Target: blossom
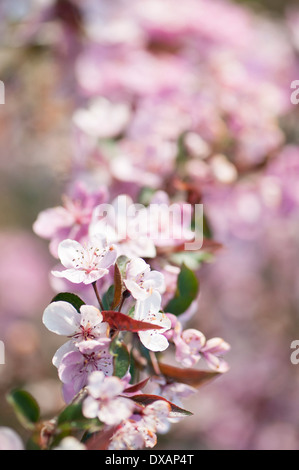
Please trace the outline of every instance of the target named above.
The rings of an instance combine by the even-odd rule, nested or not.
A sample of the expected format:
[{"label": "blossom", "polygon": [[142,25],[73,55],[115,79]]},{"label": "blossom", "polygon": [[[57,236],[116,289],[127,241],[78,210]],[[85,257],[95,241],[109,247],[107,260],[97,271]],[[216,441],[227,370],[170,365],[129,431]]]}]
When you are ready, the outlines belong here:
[{"label": "blossom", "polygon": [[228,368],[228,364],[223,360],[222,355],[229,351],[230,345],[220,338],[213,338],[207,341],[203,333],[195,329],[190,329],[182,330],[182,326],[178,320],[174,328],[173,337],[173,341],[176,346],[176,360],[181,363],[185,367],[193,367],[203,356],[211,369],[221,373],[227,372]]},{"label": "blossom", "polygon": [[145,207],[140,208],[140,205],[135,205],[132,198],[125,194],[121,194],[113,200],[111,204],[99,205],[94,211],[92,221],[89,228],[89,234],[91,238],[100,236],[104,234],[109,244],[116,244],[119,255],[124,255],[130,258],[140,257],[145,258],[153,258],[157,255],[154,243],[148,236],[147,230],[148,226],[147,222],[148,212]]},{"label": "blossom", "polygon": [[201,354],[205,359],[210,368],[218,372],[223,373],[227,372],[229,368],[228,364],[223,360],[222,355],[230,350],[230,345],[221,338],[216,337],[206,341],[204,346],[201,350]]},{"label": "blossom", "polygon": [[111,341],[107,336],[108,332],[108,324],[103,321],[103,317],[101,313],[96,307],[88,305],[82,305],[80,309],[80,314],[70,303],[63,301],[58,301],[50,304],[45,310],[43,316],[43,322],[47,329],[57,334],[71,338],[70,340],[58,349],[53,358],[53,364],[58,367],[64,355],[69,352],[77,350],[76,345],[83,341],[92,340],[97,340],[98,343],[105,346]]},{"label": "blossom", "polygon": [[151,448],[155,446],[157,441],[156,432],[164,434],[168,432],[170,427],[169,417],[171,409],[170,404],[163,400],[158,400],[153,403],[145,407],[142,413],[142,419],[138,427],[140,430],[144,438],[146,447],[150,447]]},{"label": "blossom", "polygon": [[[187,398],[191,396],[196,393],[196,389],[193,387],[183,383],[175,382],[168,383],[164,376],[159,377],[153,377],[149,383],[147,388],[147,392],[155,395],[159,395],[178,406],[183,407],[182,399]],[[179,419],[177,418],[171,418],[174,419]]]},{"label": "blossom", "polygon": [[162,293],[165,291],[164,275],[157,271],[151,271],[150,267],[143,259],[139,258],[135,258],[128,263],[126,269],[126,278],[124,282],[127,288],[131,293],[134,298],[138,300],[144,300],[151,295],[155,291]]},{"label": "blossom", "polygon": [[118,396],[124,391],[127,384],[118,378],[116,377],[105,377],[104,373],[99,371],[100,372],[94,372],[89,376],[87,388],[89,395],[83,402],[83,413],[85,417],[90,418],[98,417],[100,421],[110,425],[116,425],[130,417],[135,404],[130,399]]},{"label": "blossom", "polygon": [[160,312],[161,304],[161,295],[155,291],[144,301],[137,300],[134,319],[157,325],[163,328],[155,330],[140,331],[138,334],[143,345],[147,348],[153,351],[164,351],[169,345],[168,341],[163,333],[171,328],[171,321],[164,313]]},{"label": "blossom", "polygon": [[83,444],[74,437],[70,436],[68,436],[61,440],[61,441],[58,446],[53,449],[53,450],[57,451],[58,450],[67,451],[80,450],[87,450],[85,445]]},{"label": "blossom", "polygon": [[90,284],[98,280],[110,272],[108,268],[116,263],[117,251],[114,245],[104,247],[103,239],[98,237],[91,240],[83,247],[79,242],[68,239],[60,243],[58,250],[58,254],[61,261],[66,270],[61,271],[52,271],[52,274],[57,277],[63,277],[74,283],[79,283]]},{"label": "blossom", "polygon": [[100,97],[91,102],[89,109],[78,109],[74,114],[73,121],[78,128],[88,135],[94,138],[110,138],[118,135],[124,130],[130,119],[130,107],[125,103],[110,103],[107,99]]},{"label": "blossom", "polygon": [[95,191],[88,191],[84,183],[79,181],[75,185],[70,196],[66,194],[63,198],[63,206],[57,206],[41,212],[33,225],[33,229],[36,234],[41,237],[50,240],[50,252],[54,257],[58,257],[58,247],[60,242],[68,238],[80,241],[84,239],[88,234],[88,228],[91,221],[94,207],[107,201],[107,191],[104,186]]},{"label": "blossom", "polygon": [[58,368],[58,374],[60,379],[64,385],[63,389],[66,402],[71,401],[74,396],[87,384],[89,375],[95,371],[100,371],[109,377],[113,372],[113,358],[108,349],[107,346],[103,345],[95,340],[88,341],[85,341],[78,344],[78,351],[72,351],[63,356],[63,357]]},{"label": "blossom", "polygon": [[146,447],[151,448],[155,446],[157,442],[157,437],[156,433],[165,433],[169,430],[170,424],[169,417],[171,409],[169,403],[163,400],[158,400],[153,403],[144,407],[137,408],[135,413],[131,416],[129,420],[123,421],[118,429],[112,438],[109,446],[109,450],[134,450]]},{"label": "blossom", "polygon": [[130,420],[123,421],[113,436],[111,440],[109,445],[108,450],[136,450],[141,449],[145,447],[145,441],[143,435],[140,431],[138,427],[138,422],[133,419],[128,419]]},{"label": "blossom", "polygon": [[24,450],[24,447],[20,437],[19,436],[15,431],[7,427],[0,427],[0,450]]}]

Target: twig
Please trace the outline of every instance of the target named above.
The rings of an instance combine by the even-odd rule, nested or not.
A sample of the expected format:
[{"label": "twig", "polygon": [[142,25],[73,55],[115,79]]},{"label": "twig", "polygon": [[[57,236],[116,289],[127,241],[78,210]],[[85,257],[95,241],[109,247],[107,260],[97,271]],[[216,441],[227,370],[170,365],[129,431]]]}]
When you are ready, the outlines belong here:
[{"label": "twig", "polygon": [[100,296],[97,288],[96,281],[92,283],[93,288],[98,301],[101,309],[103,312],[104,308],[104,307]]}]

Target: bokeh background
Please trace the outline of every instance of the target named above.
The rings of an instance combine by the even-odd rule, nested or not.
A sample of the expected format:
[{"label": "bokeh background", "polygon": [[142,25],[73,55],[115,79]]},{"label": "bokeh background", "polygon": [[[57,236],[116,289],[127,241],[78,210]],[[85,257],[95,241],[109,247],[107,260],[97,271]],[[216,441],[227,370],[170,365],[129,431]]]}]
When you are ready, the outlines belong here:
[{"label": "bokeh background", "polygon": [[[56,262],[49,253],[48,244],[33,233],[32,226],[41,210],[61,204],[61,197],[72,178],[79,176],[126,188],[136,187],[137,183],[121,176],[114,165],[113,181],[107,180],[107,162],[110,156],[105,133],[96,137],[105,139],[104,146],[95,148],[86,137],[86,125],[74,126],[74,113],[99,96],[136,104],[135,115],[125,138],[125,145],[135,144],[131,164],[142,171],[145,186],[158,173],[162,187],[176,167],[165,149],[165,154],[156,148],[151,155],[153,166],[147,168],[145,139],[154,137],[159,145],[175,141],[190,128],[188,143],[188,164],[183,168],[188,177],[200,190],[214,238],[224,244],[224,249],[200,268],[201,290],[198,314],[191,323],[209,336],[221,336],[233,346],[228,358],[231,368],[229,373],[202,388],[185,406],[195,413],[159,440],[159,448],[190,449],[299,449],[299,367],[290,363],[290,343],[299,338],[299,109],[290,102],[290,83],[299,78],[299,10],[295,2],[284,0],[247,1],[203,0],[146,0],[73,0],[0,0],[0,78],[6,86],[6,103],[0,107],[0,338],[6,345],[6,366],[0,366],[0,424],[20,429],[4,399],[8,389],[23,385],[39,400],[44,416],[52,416],[62,405],[60,385],[50,359],[59,342],[41,324],[42,312],[54,294],[49,272]],[[194,114],[195,127],[187,123],[190,112]]]}]

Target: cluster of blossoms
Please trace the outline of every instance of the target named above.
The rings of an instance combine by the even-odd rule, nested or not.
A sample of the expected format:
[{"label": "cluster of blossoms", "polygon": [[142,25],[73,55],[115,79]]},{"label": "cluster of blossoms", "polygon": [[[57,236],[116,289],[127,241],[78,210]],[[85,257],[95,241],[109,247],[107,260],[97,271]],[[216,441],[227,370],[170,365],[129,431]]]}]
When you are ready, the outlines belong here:
[{"label": "cluster of blossoms", "polygon": [[[183,416],[185,411],[177,405],[183,397],[195,392],[195,388],[183,383],[176,382],[172,377],[166,378],[161,371],[156,353],[162,353],[173,343],[176,351],[175,358],[185,368],[192,367],[203,357],[210,368],[217,373],[227,372],[229,366],[221,359],[230,346],[218,337],[207,342],[203,333],[194,329],[184,330],[178,317],[164,309],[162,299],[167,289],[164,273],[153,269],[143,258],[130,256],[134,246],[132,241],[108,243],[109,229],[104,233],[98,233],[87,239],[83,236],[81,242],[69,239],[59,242],[57,254],[64,269],[51,271],[53,276],[81,286],[85,294],[91,287],[99,306],[87,305],[77,296],[68,297],[68,294],[59,294],[45,310],[42,321],[50,331],[68,338],[67,342],[60,347],[53,357],[53,363],[63,384],[63,392],[66,403],[72,403],[84,390],[89,395],[82,402],[82,412],[86,419],[98,419],[103,425],[115,428],[108,445],[109,449],[133,449],[153,446],[157,443],[156,433],[166,432],[174,415]],[[138,384],[129,384],[132,379],[131,370],[137,367],[142,368],[142,374],[149,374]],[[139,394],[143,386],[153,387],[156,382],[160,384],[159,395]],[[143,245],[139,243],[138,250],[143,246],[148,257],[148,248],[152,242],[151,252],[158,258],[155,242],[145,239]],[[118,369],[119,347],[126,353],[125,368]],[[40,233],[46,216],[43,212],[35,224],[35,230]],[[51,221],[62,208],[56,208],[46,212]],[[92,216],[88,233],[95,231]],[[57,232],[51,234],[54,240],[62,228],[57,226]],[[103,226],[101,219],[96,225],[98,230]],[[109,292],[114,294],[112,300],[107,299]],[[179,378],[181,369],[175,368]],[[192,300],[196,302],[197,290]],[[174,240],[169,240],[169,245],[173,244]]]},{"label": "cluster of blossoms", "polygon": [[[43,313],[43,324],[53,333],[66,337],[67,341],[54,353],[53,362],[63,386],[63,395],[68,407],[80,405],[83,418],[91,429],[96,425],[97,430],[83,448],[100,447],[104,435],[110,436],[103,448],[116,449],[137,449],[156,446],[157,434],[169,431],[170,424],[191,413],[181,407],[183,398],[195,393],[198,384],[228,370],[228,366],[221,357],[229,350],[229,345],[218,337],[207,341],[200,331],[193,329],[183,329],[179,314],[190,313],[197,307],[198,281],[193,271],[183,265],[175,275],[176,282],[168,282],[162,271],[153,270],[150,263],[155,261],[161,267],[163,259],[170,268],[166,247],[171,251],[177,247],[177,239],[164,239],[163,244],[145,237],[140,241],[136,251],[144,250],[144,258],[132,255],[134,251],[134,240],[127,237],[123,240],[116,237],[112,225],[104,225],[104,219],[94,220],[93,213],[99,214],[99,206],[95,206],[90,213],[90,222],[86,230],[81,230],[80,223],[84,226],[87,220],[81,216],[78,207],[85,214],[85,207],[77,202],[77,215],[75,232],[80,241],[67,238],[58,244],[56,254],[61,263],[60,269],[52,270],[53,278],[65,283],[65,288],[71,284],[81,289],[79,294],[90,300],[87,305],[78,295],[65,292],[58,293]],[[73,230],[67,217],[59,219],[59,214],[69,209],[58,207],[40,214],[34,226],[35,232],[46,235],[43,229],[48,224],[52,229],[50,240],[52,250],[62,231],[63,222],[67,230]],[[48,439],[42,444],[51,448],[82,448],[82,443],[66,440],[59,442],[59,427],[47,432]],[[161,353],[172,347],[175,349],[175,358],[183,367],[169,366],[161,362]],[[211,371],[192,368],[203,357]],[[187,242],[194,234],[190,228],[183,227]],[[181,290],[183,283],[178,312],[176,303],[178,286]],[[97,200],[96,196],[81,198],[85,201]],[[192,293],[188,293],[189,283],[195,286]],[[155,394],[146,392],[159,389]],[[115,243],[110,243],[111,233]],[[165,223],[159,226],[163,232]],[[76,206],[74,201],[68,208]]]}]

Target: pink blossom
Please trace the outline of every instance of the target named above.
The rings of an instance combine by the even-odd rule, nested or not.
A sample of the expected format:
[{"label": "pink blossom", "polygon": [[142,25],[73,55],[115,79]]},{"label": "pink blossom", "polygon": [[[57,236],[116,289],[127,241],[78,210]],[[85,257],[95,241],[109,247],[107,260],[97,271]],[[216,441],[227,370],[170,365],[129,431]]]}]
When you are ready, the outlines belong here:
[{"label": "pink blossom", "polygon": [[146,300],[142,301],[138,300],[136,304],[135,315],[135,319],[161,326],[162,329],[144,331],[140,331],[138,334],[141,341],[145,347],[153,351],[164,351],[169,345],[168,341],[163,333],[171,328],[171,322],[169,319],[164,313],[160,312],[161,304],[161,295],[155,291]]},{"label": "pink blossom", "polygon": [[124,282],[127,288],[131,293],[134,298],[138,300],[144,300],[148,297],[155,291],[163,293],[165,289],[165,284],[163,274],[157,271],[151,271],[150,267],[143,259],[139,258],[135,258],[128,263],[126,269],[126,278]]},{"label": "pink blossom", "polygon": [[203,333],[195,329],[190,329],[182,330],[182,327],[179,321],[178,321],[174,329],[173,340],[176,346],[176,360],[181,363],[185,367],[193,367],[203,356],[211,369],[221,373],[227,372],[228,368],[228,364],[221,358],[230,348],[229,344],[220,338],[214,338],[207,341]]},{"label": "pink blossom", "polygon": [[103,187],[98,190],[90,193],[82,182],[77,182],[73,190],[71,196],[64,196],[64,205],[48,209],[40,213],[33,226],[34,232],[41,237],[50,240],[50,251],[54,257],[58,257],[58,246],[60,242],[68,238],[80,241],[86,238],[88,231],[88,227],[91,220],[94,207],[99,204],[107,201],[107,190]]},{"label": "pink blossom", "polygon": [[105,246],[102,238],[98,237],[92,239],[83,247],[79,242],[68,239],[60,243],[58,250],[58,254],[61,261],[66,270],[61,271],[52,271],[52,274],[57,277],[63,277],[74,283],[79,283],[90,284],[98,280],[109,273],[108,268],[116,263],[117,251],[115,245]]},{"label": "pink blossom", "polygon": [[127,195],[123,194],[113,200],[110,205],[99,206],[94,210],[93,219],[89,229],[90,238],[103,236],[103,233],[109,244],[116,244],[119,255],[124,255],[130,258],[138,257],[147,258],[152,258],[156,256],[156,251],[154,243],[148,236],[147,231],[147,209],[134,204],[133,199]]},{"label": "pink blossom", "polygon": [[112,375],[113,371],[113,358],[108,350],[107,345],[103,345],[95,340],[78,343],[78,351],[73,351],[66,354],[61,361],[58,370],[59,377],[64,385],[64,395],[66,402],[70,402],[75,395],[85,386],[87,385],[89,375],[95,371],[101,371],[108,376]]},{"label": "pink blossom", "polygon": [[87,388],[89,395],[83,402],[83,413],[85,417],[90,418],[98,417],[100,421],[110,425],[116,425],[130,417],[134,408],[134,404],[130,399],[118,396],[124,391],[127,384],[118,378],[116,377],[105,377],[104,372],[94,372],[89,376]]},{"label": "pink blossom", "polygon": [[210,368],[218,372],[223,373],[227,372],[229,369],[227,362],[223,360],[222,356],[230,350],[230,345],[221,338],[213,338],[205,342],[204,348],[202,346],[201,353],[205,359]]},{"label": "pink blossom", "polygon": [[[195,388],[183,383],[175,382],[167,383],[166,378],[162,377],[153,377],[150,381],[147,387],[147,393],[159,395],[178,406],[183,408],[183,404],[182,399],[187,398],[195,394],[197,391]],[[179,418],[171,418],[171,421],[181,419]]]},{"label": "pink blossom", "polygon": [[138,422],[133,419],[129,419],[121,423],[121,424],[116,432],[113,436],[110,442],[108,450],[136,450],[141,449],[145,447],[145,441],[143,435],[140,431],[138,426]]},{"label": "pink blossom", "polygon": [[104,347],[111,341],[108,337],[108,324],[103,321],[103,317],[101,313],[96,307],[88,305],[81,306],[80,313],[68,302],[58,301],[50,304],[45,310],[43,316],[43,323],[49,330],[59,335],[66,336],[72,338],[60,348],[56,352],[53,358],[53,364],[58,367],[64,355],[69,352],[78,350],[76,345],[83,341],[91,340],[95,340]]},{"label": "pink blossom", "polygon": [[161,400],[158,400],[150,405],[146,406],[142,413],[142,419],[138,426],[138,427],[142,434],[145,442],[146,447],[151,448],[155,446],[157,442],[157,438],[156,433],[164,434],[168,432],[170,427],[169,417],[171,409],[169,404],[165,401]]}]

